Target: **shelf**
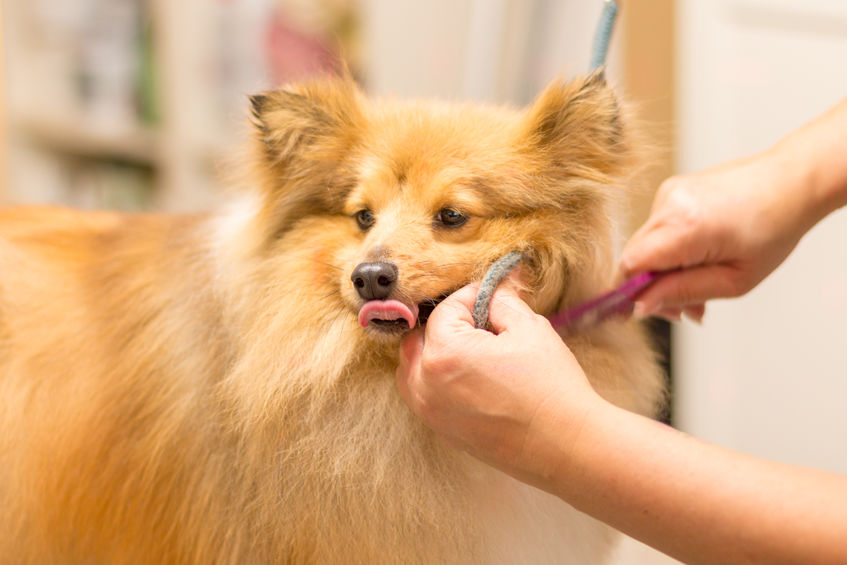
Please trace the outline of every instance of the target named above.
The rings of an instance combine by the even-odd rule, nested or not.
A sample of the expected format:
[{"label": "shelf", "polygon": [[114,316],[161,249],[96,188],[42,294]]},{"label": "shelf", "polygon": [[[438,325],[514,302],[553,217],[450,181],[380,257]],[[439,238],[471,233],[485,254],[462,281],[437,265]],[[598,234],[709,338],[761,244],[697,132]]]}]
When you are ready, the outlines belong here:
[{"label": "shelf", "polygon": [[46,200],[74,202],[76,185],[105,184],[118,177],[103,172],[128,166],[135,174],[149,176],[152,207],[173,212],[206,207],[238,167],[242,148],[251,133],[242,134],[248,102],[244,93],[263,90],[316,64],[330,66],[324,52],[313,48],[343,34],[353,46],[352,7],[322,8],[318,20],[295,18],[275,0],[148,0],[112,2],[104,0],[70,0],[54,10],[49,0],[1,0],[3,16],[2,60],[5,79],[0,108],[6,115],[0,129],[0,184],[22,188],[9,191],[10,197],[25,200],[37,192]]},{"label": "shelf", "polygon": [[35,143],[47,149],[73,157],[102,160],[116,160],[153,168],[161,166],[160,135],[154,130],[142,127],[114,129],[92,126],[83,122],[66,118],[29,116],[18,120],[14,124],[15,128]]}]

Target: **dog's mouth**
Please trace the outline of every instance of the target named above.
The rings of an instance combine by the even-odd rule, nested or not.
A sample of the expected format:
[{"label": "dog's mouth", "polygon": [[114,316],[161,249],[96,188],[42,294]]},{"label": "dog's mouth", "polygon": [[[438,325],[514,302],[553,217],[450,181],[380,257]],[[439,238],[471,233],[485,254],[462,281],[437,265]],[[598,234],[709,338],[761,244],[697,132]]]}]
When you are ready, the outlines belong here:
[{"label": "dog's mouth", "polygon": [[427,299],[418,304],[409,305],[396,299],[382,300],[370,300],[361,307],[358,314],[358,320],[361,327],[365,328],[369,327],[387,333],[399,333],[413,329],[417,324],[424,325],[437,305],[441,303],[449,294],[443,294],[437,298]]},{"label": "dog's mouth", "polygon": [[391,299],[389,300],[370,300],[361,307],[358,314],[358,320],[361,327],[372,327],[378,330],[392,332],[410,330],[417,324],[419,309],[417,305],[409,305],[397,300]]},{"label": "dog's mouth", "polygon": [[419,309],[418,320],[421,325],[425,325],[433,311],[450,293],[446,293],[437,298],[427,299],[418,305]]}]

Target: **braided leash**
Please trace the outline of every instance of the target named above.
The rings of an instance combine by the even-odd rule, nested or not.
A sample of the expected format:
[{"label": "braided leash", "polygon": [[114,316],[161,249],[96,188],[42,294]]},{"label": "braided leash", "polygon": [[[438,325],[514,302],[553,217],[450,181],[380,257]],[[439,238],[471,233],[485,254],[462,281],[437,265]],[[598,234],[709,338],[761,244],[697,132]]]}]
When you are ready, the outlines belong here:
[{"label": "braided leash", "polygon": [[600,68],[605,64],[612,35],[618,11],[618,3],[614,0],[606,0],[604,6],[594,37],[592,52],[589,68],[592,71]]},{"label": "braided leash", "polygon": [[[473,319],[476,328],[487,329],[491,301],[494,291],[511,270],[519,264],[522,258],[521,251],[511,251],[492,264],[483,279],[479,289],[473,310]],[[595,34],[590,65],[590,70],[596,70],[605,64],[609,45],[618,11],[618,6],[616,0],[606,0],[599,24]]]},{"label": "braided leash", "polygon": [[473,313],[474,326],[479,329],[487,329],[491,299],[496,288],[509,272],[515,268],[520,262],[522,258],[520,251],[512,251],[499,259],[488,270],[481,283],[474,306]]}]

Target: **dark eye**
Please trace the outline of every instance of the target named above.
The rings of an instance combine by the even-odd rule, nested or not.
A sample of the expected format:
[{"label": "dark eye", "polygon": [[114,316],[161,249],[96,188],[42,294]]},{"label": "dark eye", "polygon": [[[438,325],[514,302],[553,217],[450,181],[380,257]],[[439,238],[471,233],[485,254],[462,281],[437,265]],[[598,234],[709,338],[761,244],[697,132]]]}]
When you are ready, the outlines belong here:
[{"label": "dark eye", "polygon": [[354,217],[360,229],[367,230],[374,225],[375,221],[375,217],[372,211],[367,209],[363,209],[355,213]]},{"label": "dark eye", "polygon": [[464,224],[468,220],[468,216],[451,208],[447,208],[440,210],[437,216],[437,221],[447,227],[458,227]]}]

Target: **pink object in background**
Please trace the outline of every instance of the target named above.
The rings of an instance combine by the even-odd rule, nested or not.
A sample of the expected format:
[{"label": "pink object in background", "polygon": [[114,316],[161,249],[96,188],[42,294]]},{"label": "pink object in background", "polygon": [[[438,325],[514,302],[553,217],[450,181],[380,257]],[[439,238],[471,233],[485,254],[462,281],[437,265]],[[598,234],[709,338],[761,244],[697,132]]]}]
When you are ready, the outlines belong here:
[{"label": "pink object in background", "polygon": [[282,84],[318,74],[322,74],[337,68],[338,59],[329,42],[322,38],[313,34],[308,34],[289,25],[283,13],[278,13],[269,21],[266,39],[266,58],[271,79],[274,84]]}]

